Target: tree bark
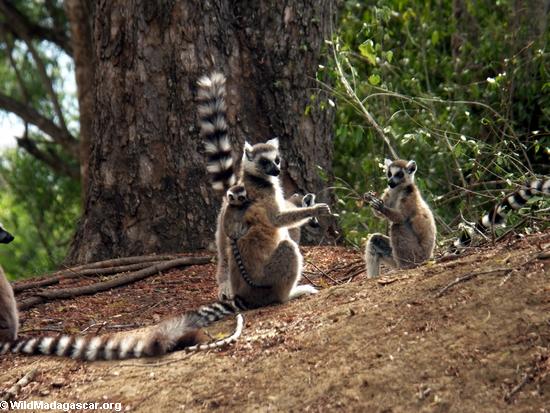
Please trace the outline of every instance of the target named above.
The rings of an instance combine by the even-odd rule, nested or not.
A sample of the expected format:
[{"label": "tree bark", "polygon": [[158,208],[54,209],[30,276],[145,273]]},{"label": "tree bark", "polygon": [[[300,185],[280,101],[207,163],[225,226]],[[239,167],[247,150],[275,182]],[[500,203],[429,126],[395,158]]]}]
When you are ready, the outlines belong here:
[{"label": "tree bark", "polygon": [[95,3],[87,0],[65,0],[64,6],[71,31],[71,44],[74,50],[73,56],[75,64],[75,75],[78,95],[80,131],[79,136],[80,140],[79,147],[80,173],[83,198],[87,192],[88,174],[88,168],[90,155],[92,134],[92,123],[94,112],[94,78],[95,72],[93,38],[93,20],[95,13]]},{"label": "tree bark", "polygon": [[218,69],[228,76],[228,117],[236,154],[239,158],[245,136],[252,144],[277,136],[281,139],[284,172],[283,181],[288,193],[297,190],[317,192],[324,186],[316,165],[331,173],[331,129],[333,113],[329,105],[323,110],[321,98],[311,99],[317,88],[315,77],[324,43],[335,12],[334,0],[252,1],[213,0],[204,2],[142,1],[135,0],[122,3],[106,0],[97,4],[94,29],[95,75],[95,107],[93,125],[94,134],[84,215],[78,228],[67,261],[71,263],[88,262],[110,257],[154,253],[165,253],[205,248],[213,239],[219,203],[208,183],[196,120],[196,82],[199,76]]}]

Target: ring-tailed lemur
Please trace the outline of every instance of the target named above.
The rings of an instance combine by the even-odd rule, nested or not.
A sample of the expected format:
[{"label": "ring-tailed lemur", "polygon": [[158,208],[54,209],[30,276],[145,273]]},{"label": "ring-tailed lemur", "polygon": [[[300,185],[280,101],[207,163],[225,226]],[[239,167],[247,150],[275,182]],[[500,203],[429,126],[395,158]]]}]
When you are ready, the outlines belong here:
[{"label": "ring-tailed lemur", "polygon": [[451,252],[457,252],[471,244],[473,238],[475,234],[485,235],[491,232],[492,228],[505,225],[507,216],[511,211],[520,209],[533,197],[539,195],[550,195],[550,178],[543,178],[526,182],[524,186],[520,187],[511,194],[507,195],[488,212],[483,215],[477,222],[473,223],[460,224],[461,231],[460,235],[454,242]]},{"label": "ring-tailed lemur", "polygon": [[[90,361],[101,360],[111,360],[157,356],[180,350],[195,351],[212,349],[236,341],[241,334],[243,326],[243,316],[238,312],[246,307],[239,307],[239,300],[230,302],[217,302],[166,320],[151,328],[149,332],[139,333],[132,331],[115,335],[93,336],[79,336],[63,335],[20,338],[12,341],[0,341],[0,355],[8,353],[19,353],[29,355],[50,355]],[[232,314],[236,314],[237,323],[233,334],[223,339],[211,343],[197,344],[198,329],[207,326]]]},{"label": "ring-tailed lemur", "polygon": [[[290,197],[286,199],[287,203],[287,208],[298,207],[311,207],[315,205],[315,200],[316,196],[312,193],[308,193],[304,195],[296,193]],[[289,234],[292,240],[294,240],[298,244],[300,244],[301,236],[301,227],[294,227],[289,229]],[[307,221],[307,225],[312,228],[319,228],[320,226],[319,222],[317,217],[313,217]]]},{"label": "ring-tailed lemur", "polygon": [[[19,324],[18,313],[12,287],[7,280],[1,267],[0,268],[0,341],[7,340],[15,340],[17,337]],[[0,243],[10,243],[15,238],[3,228],[2,224],[0,224]]]},{"label": "ring-tailed lemur", "polygon": [[414,161],[397,160],[393,161],[386,159],[385,164],[389,187],[385,191],[381,199],[370,193],[365,194],[365,200],[369,202],[375,213],[378,217],[386,219],[390,222],[390,237],[380,234],[373,234],[368,238],[365,253],[367,277],[375,277],[379,275],[379,267],[381,261],[400,268],[410,268],[421,264],[432,256],[435,245],[436,229],[432,211],[422,197],[414,181],[414,177],[417,167]]},{"label": "ring-tailed lemur", "polygon": [[309,218],[331,213],[327,204],[320,204],[310,207],[289,210],[284,198],[279,178],[280,169],[279,144],[277,139],[273,139],[264,144],[252,145],[245,143],[240,171],[234,171],[234,163],[231,157],[231,145],[227,131],[225,99],[225,76],[216,73],[208,77],[201,78],[198,84],[199,114],[201,134],[205,141],[205,150],[207,157],[207,169],[211,177],[213,188],[218,191],[226,190],[238,181],[246,188],[248,198],[251,203],[245,212],[244,221],[248,229],[246,234],[237,241],[243,262],[253,283],[271,285],[267,288],[255,289],[244,281],[232,253],[227,252],[228,238],[222,231],[222,220],[227,207],[227,200],[224,199],[218,221],[216,236],[218,251],[218,261],[217,278],[220,288],[220,296],[238,297],[254,308],[277,302],[283,302],[303,294],[317,292],[312,286],[296,286],[301,275],[302,257],[297,245],[289,236],[289,228],[297,227],[305,223]]},{"label": "ring-tailed lemur", "polygon": [[[250,203],[247,197],[246,190],[243,185],[236,185],[228,189],[226,196],[228,204],[223,217],[223,227],[225,234],[229,239],[234,260],[239,268],[240,273],[245,282],[251,287],[256,288],[269,288],[269,285],[264,285],[256,284],[250,277],[245,267],[238,247],[237,240],[245,235],[248,229],[244,222],[244,215]],[[296,193],[286,200],[287,207],[292,209],[296,207],[307,207],[315,204],[315,195],[310,193],[304,196]],[[301,235],[299,226],[295,228],[289,228],[289,237],[299,245]],[[319,225],[316,216],[307,222],[312,226]]]}]

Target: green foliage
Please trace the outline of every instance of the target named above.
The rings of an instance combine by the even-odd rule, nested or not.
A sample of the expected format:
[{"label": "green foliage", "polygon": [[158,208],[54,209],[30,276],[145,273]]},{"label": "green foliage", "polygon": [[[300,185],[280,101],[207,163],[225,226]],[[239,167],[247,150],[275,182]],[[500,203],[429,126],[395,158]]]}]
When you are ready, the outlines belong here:
[{"label": "green foliage", "polygon": [[43,273],[53,269],[62,261],[71,240],[76,223],[80,214],[80,187],[74,180],[56,175],[42,163],[20,150],[7,150],[2,156],[0,167],[0,220],[6,229],[16,237],[11,244],[0,246],[0,264],[9,276],[15,278]]},{"label": "green foliage", "polygon": [[448,233],[460,220],[460,212],[474,220],[488,204],[514,183],[522,183],[525,177],[549,173],[550,135],[550,54],[545,48],[550,38],[545,17],[532,8],[518,8],[517,2],[509,1],[395,0],[372,0],[363,2],[345,1],[339,28],[330,44],[332,64],[322,70],[333,79],[334,93],[338,98],[334,174],[346,183],[337,191],[342,226],[349,242],[358,243],[369,233],[384,228],[367,208],[361,206],[360,195],[367,190],[381,191],[385,185],[380,164],[392,153],[364,114],[370,113],[401,158],[415,159],[419,167],[417,177],[420,188],[438,216],[440,233]]}]

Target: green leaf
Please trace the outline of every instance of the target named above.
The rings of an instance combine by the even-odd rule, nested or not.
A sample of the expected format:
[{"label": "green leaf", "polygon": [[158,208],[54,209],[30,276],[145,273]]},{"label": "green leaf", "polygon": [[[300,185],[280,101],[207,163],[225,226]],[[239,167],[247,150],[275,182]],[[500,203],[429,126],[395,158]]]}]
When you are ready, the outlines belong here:
[{"label": "green leaf", "polygon": [[376,55],[374,49],[374,45],[373,41],[369,39],[370,40],[367,40],[359,46],[359,50],[362,56],[366,58],[372,65],[376,65]]},{"label": "green leaf", "polygon": [[380,76],[376,74],[372,74],[368,79],[369,83],[375,86],[379,84],[381,79],[380,80]]}]

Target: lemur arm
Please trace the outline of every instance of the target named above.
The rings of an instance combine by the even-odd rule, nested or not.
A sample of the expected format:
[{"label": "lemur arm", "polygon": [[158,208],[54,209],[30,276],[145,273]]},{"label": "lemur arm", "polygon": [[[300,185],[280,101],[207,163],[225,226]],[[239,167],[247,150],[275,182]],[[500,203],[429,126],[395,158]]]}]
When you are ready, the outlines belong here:
[{"label": "lemur arm", "polygon": [[313,217],[317,217],[321,215],[330,215],[330,207],[326,204],[317,204],[312,207],[306,207],[294,209],[290,210],[280,211],[270,216],[270,220],[273,225],[279,228],[288,227],[305,219]]},{"label": "lemur arm", "polygon": [[370,204],[374,211],[376,215],[382,216],[390,221],[390,222],[399,224],[404,222],[407,218],[404,214],[396,209],[390,208],[385,206],[384,201],[370,194],[369,199]]}]

